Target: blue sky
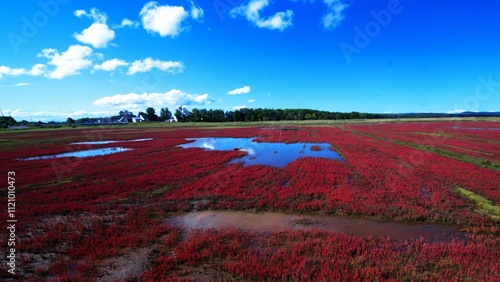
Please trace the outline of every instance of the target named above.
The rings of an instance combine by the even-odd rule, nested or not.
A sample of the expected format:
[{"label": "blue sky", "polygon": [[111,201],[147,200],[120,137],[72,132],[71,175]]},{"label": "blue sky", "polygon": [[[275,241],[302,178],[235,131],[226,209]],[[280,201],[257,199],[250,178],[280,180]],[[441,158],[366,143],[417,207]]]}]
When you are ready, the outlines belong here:
[{"label": "blue sky", "polygon": [[165,0],[156,2],[132,1],[119,5],[114,1],[81,1],[59,0],[21,1],[7,0],[1,2],[0,51],[0,109],[18,120],[64,120],[68,117],[76,118],[112,115],[125,108],[136,113],[149,107],[174,109],[179,106],[231,110],[241,108],[304,108],[348,112],[354,111],[380,113],[483,111],[498,111],[500,103],[500,32],[498,17],[500,2],[493,0],[478,1],[361,0],[229,0],[187,1]]}]

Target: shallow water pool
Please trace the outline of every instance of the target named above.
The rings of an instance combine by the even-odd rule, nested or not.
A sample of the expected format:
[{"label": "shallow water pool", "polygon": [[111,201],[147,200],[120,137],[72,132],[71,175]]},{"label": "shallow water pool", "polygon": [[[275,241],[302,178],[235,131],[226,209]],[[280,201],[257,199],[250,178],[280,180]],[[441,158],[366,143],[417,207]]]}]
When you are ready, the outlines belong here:
[{"label": "shallow water pool", "polygon": [[340,155],[332,149],[330,144],[326,143],[295,143],[291,144],[264,142],[253,142],[254,138],[188,138],[192,142],[180,145],[183,148],[201,148],[209,150],[218,150],[225,151],[238,149],[247,152],[246,156],[231,161],[231,163],[242,163],[246,166],[253,165],[266,165],[278,167],[284,167],[289,163],[299,158],[307,157],[320,158],[326,158],[334,160],[342,161]]},{"label": "shallow water pool", "polygon": [[73,157],[82,158],[112,154],[128,151],[133,149],[128,148],[118,147],[115,147],[111,148],[107,148],[87,150],[69,152],[65,153],[58,154],[33,157],[21,159],[22,160],[27,161],[31,160],[50,159],[56,158]]}]

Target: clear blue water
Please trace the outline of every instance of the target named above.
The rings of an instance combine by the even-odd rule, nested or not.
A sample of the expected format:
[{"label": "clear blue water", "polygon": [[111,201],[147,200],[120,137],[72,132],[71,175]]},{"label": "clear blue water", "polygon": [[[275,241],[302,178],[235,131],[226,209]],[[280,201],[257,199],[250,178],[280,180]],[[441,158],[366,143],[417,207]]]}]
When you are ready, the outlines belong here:
[{"label": "clear blue water", "polygon": [[108,140],[98,141],[94,141],[76,142],[70,144],[72,145],[96,145],[107,144],[123,142],[134,142],[149,141],[154,139],[152,138],[141,138],[143,139],[124,140]]},{"label": "clear blue water", "polygon": [[[235,159],[230,163],[242,163],[246,166],[253,165],[268,165],[282,168],[291,162],[299,158],[307,157],[320,158],[325,158],[342,161],[342,159],[338,153],[330,149],[331,145],[327,143],[295,143],[291,144],[262,142],[252,142],[253,138],[190,138],[193,142],[180,145],[183,148],[203,148],[209,150],[218,150],[225,151],[237,149],[249,153],[241,158]],[[311,150],[311,146],[317,146],[320,150]]]},{"label": "clear blue water", "polygon": [[83,158],[88,157],[99,156],[118,153],[121,152],[132,150],[132,149],[120,147],[115,147],[113,148],[107,148],[87,150],[77,151],[52,155],[41,156],[22,159],[20,160],[30,161],[28,160],[50,159],[56,158],[73,157]]}]

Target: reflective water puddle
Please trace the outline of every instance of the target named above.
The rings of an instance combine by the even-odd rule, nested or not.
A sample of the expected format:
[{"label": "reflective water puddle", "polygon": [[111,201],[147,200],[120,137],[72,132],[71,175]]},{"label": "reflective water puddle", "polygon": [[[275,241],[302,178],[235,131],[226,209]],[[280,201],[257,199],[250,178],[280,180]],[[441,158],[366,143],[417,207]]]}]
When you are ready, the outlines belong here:
[{"label": "reflective water puddle", "polygon": [[52,155],[41,156],[21,159],[19,160],[30,161],[28,160],[50,159],[56,158],[73,157],[83,158],[88,157],[99,156],[118,153],[126,151],[133,150],[129,148],[117,147],[113,147],[115,148],[107,148],[87,150],[77,151],[70,152]]},{"label": "reflective water puddle", "polygon": [[296,143],[290,144],[262,142],[252,142],[253,138],[188,138],[194,142],[179,145],[183,148],[203,148],[209,150],[233,150],[237,149],[249,153],[241,158],[231,161],[231,163],[242,163],[246,166],[253,165],[268,165],[278,167],[284,167],[289,163],[299,158],[306,157],[325,158],[342,161],[342,159],[338,153],[331,149],[331,145],[327,143]]},{"label": "reflective water puddle", "polygon": [[167,218],[166,225],[174,226],[185,229],[216,229],[233,228],[256,232],[272,233],[290,230],[317,230],[329,232],[344,233],[349,235],[360,236],[389,237],[395,240],[400,241],[423,238],[432,242],[450,242],[454,239],[459,240],[464,238],[464,234],[452,227],[432,224],[409,224],[394,222],[382,222],[359,218],[338,216],[310,215],[296,215],[274,212],[257,213],[234,211],[204,211],[200,212],[192,212]]},{"label": "reflective water puddle", "polygon": [[94,141],[78,142],[74,142],[69,145],[96,145],[107,144],[125,142],[134,142],[149,141],[154,139],[152,138],[141,138],[143,139],[124,140],[112,140]]}]

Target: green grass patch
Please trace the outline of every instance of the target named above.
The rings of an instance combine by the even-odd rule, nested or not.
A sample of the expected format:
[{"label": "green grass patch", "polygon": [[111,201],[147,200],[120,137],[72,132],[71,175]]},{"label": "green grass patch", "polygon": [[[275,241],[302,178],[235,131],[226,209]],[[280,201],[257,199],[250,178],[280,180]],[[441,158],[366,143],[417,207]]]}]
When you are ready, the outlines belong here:
[{"label": "green grass patch", "polygon": [[495,205],[489,200],[488,199],[468,190],[458,187],[456,190],[457,193],[462,196],[474,202],[478,208],[478,212],[485,214],[491,217],[492,219],[496,220],[500,220],[500,206]]},{"label": "green grass patch", "polygon": [[413,143],[395,140],[390,140],[395,143],[403,145],[430,152],[439,154],[439,155],[465,162],[470,163],[482,167],[495,170],[500,170],[500,163],[495,161],[482,158],[473,157],[468,155],[465,155],[447,150]]},{"label": "green grass patch", "polygon": [[49,187],[53,187],[69,183],[74,181],[74,179],[72,178],[68,178],[59,180],[58,179],[49,181],[43,183],[35,184],[29,184],[23,188],[27,189],[25,190],[30,190],[41,189]]},{"label": "green grass patch", "polygon": [[447,145],[443,145],[449,148],[457,149],[460,150],[468,152],[480,154],[491,157],[493,156],[493,154],[486,152],[479,151],[470,149],[462,148],[462,147]]},{"label": "green grass patch", "polygon": [[171,185],[167,185],[167,186],[154,190],[149,193],[152,196],[157,196],[162,195],[166,192],[172,189],[174,187]]},{"label": "green grass patch", "polygon": [[422,135],[435,137],[452,138],[457,138],[453,135],[448,133],[439,133],[421,132],[414,132],[413,134],[417,135]]}]

